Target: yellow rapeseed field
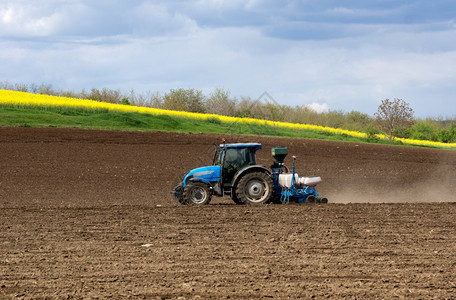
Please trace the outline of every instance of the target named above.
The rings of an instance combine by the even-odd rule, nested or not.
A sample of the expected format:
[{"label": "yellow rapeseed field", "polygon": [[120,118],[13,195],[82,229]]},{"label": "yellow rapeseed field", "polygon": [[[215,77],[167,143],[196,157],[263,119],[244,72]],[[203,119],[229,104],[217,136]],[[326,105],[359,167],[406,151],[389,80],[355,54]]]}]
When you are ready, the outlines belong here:
[{"label": "yellow rapeseed field", "polygon": [[[96,112],[104,111],[123,112],[133,112],[158,115],[165,115],[198,119],[203,120],[216,118],[222,122],[248,124],[267,125],[281,128],[285,128],[301,130],[310,130],[357,137],[367,137],[366,133],[335,128],[306,124],[300,124],[248,118],[239,118],[210,114],[194,113],[136,106],[106,103],[91,100],[52,96],[5,90],[0,90],[0,105],[6,105],[18,107],[37,107],[41,108],[52,107],[59,107],[72,108]],[[424,140],[416,140],[397,138],[395,139],[407,144],[454,148],[456,143],[443,143]],[[379,138],[386,139],[386,135],[378,135]]]}]

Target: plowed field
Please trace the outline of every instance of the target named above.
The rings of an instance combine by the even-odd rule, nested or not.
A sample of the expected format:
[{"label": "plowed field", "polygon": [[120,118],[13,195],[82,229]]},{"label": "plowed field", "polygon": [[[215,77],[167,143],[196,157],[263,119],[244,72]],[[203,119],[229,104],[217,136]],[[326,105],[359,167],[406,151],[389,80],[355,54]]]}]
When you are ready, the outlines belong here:
[{"label": "plowed field", "polygon": [[206,134],[150,133],[20,128],[0,128],[0,298],[173,298],[387,298],[456,298],[456,151],[393,146],[384,146],[281,138],[225,136],[229,142],[261,142],[264,148],[258,152],[258,162],[267,166],[271,165],[270,147],[279,145],[288,146],[290,155],[297,155],[297,172],[301,175],[320,175],[323,180],[317,191],[331,202],[326,205],[284,205],[240,206],[227,199],[215,199],[206,207],[179,206],[169,192],[187,170],[211,163],[214,144],[223,136]]}]

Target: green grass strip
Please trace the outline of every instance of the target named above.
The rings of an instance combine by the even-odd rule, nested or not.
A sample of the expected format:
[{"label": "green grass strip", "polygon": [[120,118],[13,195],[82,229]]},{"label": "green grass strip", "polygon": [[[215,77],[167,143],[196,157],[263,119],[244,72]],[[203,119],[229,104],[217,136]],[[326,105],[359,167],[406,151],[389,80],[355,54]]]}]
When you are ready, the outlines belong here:
[{"label": "green grass strip", "polygon": [[387,141],[383,135],[379,135],[375,138],[369,138],[365,133],[321,126],[244,118],[239,118],[208,114],[191,113],[185,112],[107,103],[94,101],[10,91],[0,90],[0,126],[65,127],[91,129],[159,131],[196,132],[231,134],[260,135],[305,138],[338,141],[391,144],[404,144],[440,148],[456,148],[456,144],[450,144],[427,141],[400,139],[393,141]]}]

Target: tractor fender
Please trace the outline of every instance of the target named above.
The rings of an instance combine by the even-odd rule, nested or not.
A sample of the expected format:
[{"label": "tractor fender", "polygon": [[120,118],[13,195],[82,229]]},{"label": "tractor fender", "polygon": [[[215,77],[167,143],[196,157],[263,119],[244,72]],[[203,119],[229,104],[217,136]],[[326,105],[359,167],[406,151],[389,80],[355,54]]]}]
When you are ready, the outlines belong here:
[{"label": "tractor fender", "polygon": [[238,183],[242,176],[248,173],[255,172],[261,172],[265,173],[271,177],[271,173],[269,169],[264,166],[260,165],[251,165],[245,167],[241,169],[235,174],[233,178],[231,190],[232,190],[232,196],[235,191]]},{"label": "tractor fender", "polygon": [[211,182],[217,182],[220,180],[221,170],[221,166],[208,166],[204,167],[200,167],[192,170],[185,175],[183,181],[183,187],[185,187],[189,182],[194,181],[200,181],[212,186]]}]

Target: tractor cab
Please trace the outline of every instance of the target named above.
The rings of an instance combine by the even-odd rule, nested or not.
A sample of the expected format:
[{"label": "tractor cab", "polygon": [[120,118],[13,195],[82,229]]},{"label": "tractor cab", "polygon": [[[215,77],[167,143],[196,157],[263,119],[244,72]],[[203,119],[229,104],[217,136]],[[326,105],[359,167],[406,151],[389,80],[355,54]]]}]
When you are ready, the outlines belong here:
[{"label": "tractor cab", "polygon": [[[234,178],[237,172],[247,166],[251,166],[256,165],[256,151],[260,149],[262,145],[258,143],[233,143],[231,144],[221,144],[218,150],[218,159],[212,164],[221,166],[222,170],[222,183],[223,187],[231,187]],[[217,153],[213,156],[217,158]]]}]

